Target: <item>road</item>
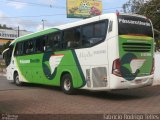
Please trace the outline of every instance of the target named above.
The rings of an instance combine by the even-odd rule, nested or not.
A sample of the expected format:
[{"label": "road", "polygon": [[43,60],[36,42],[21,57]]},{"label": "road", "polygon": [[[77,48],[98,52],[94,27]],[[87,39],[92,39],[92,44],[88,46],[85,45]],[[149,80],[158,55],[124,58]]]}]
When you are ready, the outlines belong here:
[{"label": "road", "polygon": [[0,55],[0,60],[4,58],[2,57],[4,56]]},{"label": "road", "polygon": [[34,85],[28,84],[22,87],[15,86],[12,82],[8,81],[7,81],[5,77],[0,76],[0,113],[6,113],[29,114],[93,114],[116,113],[159,113],[160,111],[160,86],[149,87],[129,90],[125,90],[110,92],[93,92],[82,90],[78,90],[76,95],[67,95],[62,92],[61,92],[60,88],[40,85]]}]

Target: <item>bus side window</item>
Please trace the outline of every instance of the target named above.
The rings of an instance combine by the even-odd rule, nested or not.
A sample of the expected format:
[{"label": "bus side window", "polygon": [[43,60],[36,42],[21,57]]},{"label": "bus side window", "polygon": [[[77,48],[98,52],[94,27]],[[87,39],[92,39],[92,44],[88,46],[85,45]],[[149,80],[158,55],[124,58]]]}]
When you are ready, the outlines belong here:
[{"label": "bus side window", "polygon": [[102,38],[101,37],[103,38],[106,34],[106,29],[107,25],[106,27],[106,22],[101,22],[99,23],[95,23],[94,28],[94,36],[98,38]]},{"label": "bus side window", "polygon": [[74,33],[74,30],[72,29],[67,29],[69,30],[65,30],[63,34],[63,47],[64,49],[71,48],[72,44],[71,46],[73,39],[74,41],[74,35],[73,37]]},{"label": "bus side window", "polygon": [[91,24],[89,25],[83,26],[82,29],[82,47],[89,47],[91,44],[90,38],[94,37],[93,36],[93,31],[94,33],[93,28],[93,24]]},{"label": "bus side window", "polygon": [[61,37],[61,33],[59,31],[57,34],[56,32],[53,36],[53,48],[54,50],[58,50],[62,47],[60,45]]},{"label": "bus side window", "polygon": [[94,45],[103,41],[105,38],[107,31],[106,30],[108,26],[106,26],[106,22],[102,21],[104,22],[95,23],[94,26],[94,34],[93,39],[94,37],[92,44],[93,42],[93,46]]},{"label": "bus side window", "polygon": [[94,23],[88,25],[84,25],[82,28],[82,32],[83,30],[82,35],[83,33],[82,38],[82,47],[90,47],[99,43],[103,42],[107,33],[108,21],[107,22],[105,21],[102,21]]},{"label": "bus side window", "polygon": [[35,49],[34,51],[35,47],[35,41],[33,40],[27,40],[29,41],[25,41],[24,44],[24,50],[25,54],[30,54],[34,53]]},{"label": "bus side window", "polygon": [[16,48],[14,54],[16,56],[24,55],[23,54],[23,42],[18,43],[16,44]]},{"label": "bus side window", "polygon": [[75,28],[74,33],[75,31],[74,35],[75,37],[74,44],[74,48],[80,48],[81,46],[81,31],[80,27],[76,27],[78,28]]},{"label": "bus side window", "polygon": [[76,27],[74,28],[68,29],[64,31],[63,38],[63,48],[65,49],[69,48],[67,49],[74,48],[80,48],[81,44],[81,38],[80,40],[81,36],[81,31],[80,27]]},{"label": "bus side window", "polygon": [[8,47],[10,48],[4,53],[4,57],[6,66],[8,66],[10,64],[12,56],[13,48],[15,46],[12,45]]},{"label": "bus side window", "polygon": [[35,51],[36,53],[40,53],[44,52],[45,41],[45,37],[44,36],[40,36],[42,37],[35,38],[36,43],[35,44]]},{"label": "bus side window", "polygon": [[45,39],[46,45],[46,51],[45,49],[46,52],[59,50],[61,48],[60,43],[61,38],[61,34],[59,31],[58,33],[54,33],[47,35],[49,36]]}]

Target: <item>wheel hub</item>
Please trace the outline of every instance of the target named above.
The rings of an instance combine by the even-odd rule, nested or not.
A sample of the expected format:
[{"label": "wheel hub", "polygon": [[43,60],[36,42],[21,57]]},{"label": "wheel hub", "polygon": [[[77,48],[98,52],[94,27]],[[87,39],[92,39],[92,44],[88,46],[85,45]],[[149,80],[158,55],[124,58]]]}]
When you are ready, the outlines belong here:
[{"label": "wheel hub", "polygon": [[69,91],[71,87],[71,83],[69,79],[65,79],[64,84],[64,89],[68,91]]}]

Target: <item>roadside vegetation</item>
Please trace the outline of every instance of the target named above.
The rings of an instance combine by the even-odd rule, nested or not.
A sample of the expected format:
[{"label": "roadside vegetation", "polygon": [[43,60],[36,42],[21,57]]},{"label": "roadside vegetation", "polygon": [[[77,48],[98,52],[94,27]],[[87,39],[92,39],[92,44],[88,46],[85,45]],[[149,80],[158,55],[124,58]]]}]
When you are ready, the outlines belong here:
[{"label": "roadside vegetation", "polygon": [[155,47],[157,51],[160,51],[160,1],[158,0],[128,0],[128,2],[126,2],[123,6],[123,11],[126,13],[134,13],[146,16],[147,18],[151,19],[152,22],[154,27],[155,41]]},{"label": "roadside vegetation", "polygon": [[4,60],[0,60],[0,73],[5,73],[7,71],[5,70],[6,66]]}]

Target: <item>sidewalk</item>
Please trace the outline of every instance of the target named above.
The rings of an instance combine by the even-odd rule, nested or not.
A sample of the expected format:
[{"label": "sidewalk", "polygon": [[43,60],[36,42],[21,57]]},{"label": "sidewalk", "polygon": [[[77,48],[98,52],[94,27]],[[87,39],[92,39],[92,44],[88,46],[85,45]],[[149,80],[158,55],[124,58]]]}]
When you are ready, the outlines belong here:
[{"label": "sidewalk", "polygon": [[160,85],[160,80],[154,80],[153,85],[154,86]]},{"label": "sidewalk", "polygon": [[6,76],[6,69],[4,68],[0,68],[0,76]]},{"label": "sidewalk", "polygon": [[6,74],[4,73],[0,73],[0,76],[6,76]]},{"label": "sidewalk", "polygon": [[2,59],[2,55],[0,55],[0,76],[5,76],[6,72],[6,68],[4,60]]},{"label": "sidewalk", "polygon": [[154,84],[152,85],[160,85],[160,53],[158,52],[156,52],[154,57],[155,59],[155,67],[154,80]]}]

